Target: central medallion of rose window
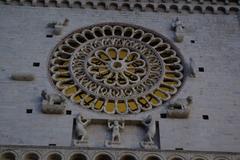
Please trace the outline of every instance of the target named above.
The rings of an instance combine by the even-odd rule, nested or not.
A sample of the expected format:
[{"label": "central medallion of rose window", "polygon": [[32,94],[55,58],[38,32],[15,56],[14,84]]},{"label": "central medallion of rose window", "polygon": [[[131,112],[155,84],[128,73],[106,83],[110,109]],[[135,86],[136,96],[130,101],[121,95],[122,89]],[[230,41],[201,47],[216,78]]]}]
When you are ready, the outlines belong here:
[{"label": "central medallion of rose window", "polygon": [[62,40],[55,48],[50,58],[49,69],[52,80],[56,87],[61,92],[72,101],[82,107],[97,111],[111,114],[138,113],[144,111],[150,110],[159,106],[173,97],[181,86],[183,79],[183,60],[177,48],[168,40],[163,36],[152,31],[141,27],[125,24],[109,23],[91,26],[75,31]]}]

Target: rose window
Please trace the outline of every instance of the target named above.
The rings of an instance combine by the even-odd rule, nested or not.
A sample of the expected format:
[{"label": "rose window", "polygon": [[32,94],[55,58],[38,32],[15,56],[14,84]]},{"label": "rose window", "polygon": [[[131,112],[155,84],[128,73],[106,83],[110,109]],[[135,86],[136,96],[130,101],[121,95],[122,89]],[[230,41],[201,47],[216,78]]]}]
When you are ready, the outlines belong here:
[{"label": "rose window", "polygon": [[152,31],[138,26],[118,23],[110,23],[91,26],[75,31],[62,40],[55,48],[51,55],[49,65],[49,72],[52,80],[58,90],[72,101],[82,107],[96,111],[112,114],[118,114],[137,113],[159,107],[174,96],[182,85],[184,77],[183,60],[177,48],[168,40],[163,36]]},{"label": "rose window", "polygon": [[128,49],[126,48],[122,48],[118,49],[113,47],[110,47],[105,50],[99,50],[88,60],[88,64],[87,68],[90,75],[92,75],[93,79],[99,82],[101,82],[107,85],[115,87],[126,87],[132,84],[134,84],[138,82],[143,78],[146,73],[146,64],[144,60],[142,60],[140,55],[136,52],[132,52]]}]

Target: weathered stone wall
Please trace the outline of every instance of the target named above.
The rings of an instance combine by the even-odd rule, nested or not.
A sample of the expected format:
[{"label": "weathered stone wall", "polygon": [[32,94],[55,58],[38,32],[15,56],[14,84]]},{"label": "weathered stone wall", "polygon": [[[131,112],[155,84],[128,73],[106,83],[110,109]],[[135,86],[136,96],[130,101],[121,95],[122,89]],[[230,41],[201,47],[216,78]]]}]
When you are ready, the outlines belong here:
[{"label": "weathered stone wall", "polygon": [[[58,146],[72,146],[72,141],[73,119],[80,112],[86,117],[95,119],[122,118],[131,121],[138,121],[145,117],[150,113],[158,121],[159,132],[157,133],[159,146],[162,150],[174,150],[178,148],[185,150],[204,151],[239,152],[240,144],[239,116],[240,112],[239,107],[240,102],[239,97],[239,80],[240,74],[239,69],[240,31],[238,15],[188,14],[184,13],[180,14],[176,13],[143,12],[135,11],[131,12],[125,11],[83,9],[75,8],[71,9],[67,8],[38,7],[22,6],[0,5],[0,80],[0,106],[1,110],[0,115],[0,145],[28,145],[47,146],[54,143]],[[47,72],[48,56],[56,44],[70,32],[81,27],[98,23],[107,22],[121,22],[140,25],[160,33],[173,40],[175,34],[170,29],[172,20],[178,16],[185,23],[185,35],[183,43],[176,43],[187,62],[191,56],[195,60],[197,69],[202,66],[205,72],[197,71],[196,78],[188,78],[180,93],[175,98],[184,98],[190,95],[193,97],[193,107],[189,119],[178,119],[160,118],[164,110],[158,109],[136,115],[110,116],[112,115],[99,114],[82,108],[68,101],[67,110],[71,110],[72,115],[47,115],[41,113],[41,98],[40,94],[42,89],[46,89],[52,93],[57,92],[49,82]],[[122,133],[123,144],[122,148],[131,148],[140,149],[139,142],[145,130],[140,127],[131,128],[127,126]],[[98,126],[97,132],[89,126],[91,142],[89,147],[104,147],[104,139],[108,138],[108,133],[106,123]],[[52,32],[46,27],[49,22],[62,21],[67,17],[70,21],[68,26],[64,28],[62,36],[51,36]],[[10,79],[11,74],[23,72],[32,73],[35,77],[35,81],[14,81]],[[26,113],[26,109],[32,109],[32,113]],[[207,115],[209,119],[203,119],[203,115]],[[34,62],[41,63],[38,65],[33,66]],[[99,134],[101,138],[99,141]]]}]

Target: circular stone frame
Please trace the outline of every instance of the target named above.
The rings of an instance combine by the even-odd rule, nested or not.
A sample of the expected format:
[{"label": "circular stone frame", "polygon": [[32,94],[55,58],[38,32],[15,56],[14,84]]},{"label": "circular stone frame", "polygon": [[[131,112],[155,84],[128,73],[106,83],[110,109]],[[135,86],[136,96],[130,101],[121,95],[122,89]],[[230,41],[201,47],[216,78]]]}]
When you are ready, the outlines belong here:
[{"label": "circular stone frame", "polygon": [[[17,160],[18,158],[18,154],[16,152],[9,150],[5,150],[7,151],[2,151],[4,152],[0,153],[0,159],[3,160]],[[8,157],[3,157],[6,156]]]},{"label": "circular stone frame", "polygon": [[23,160],[41,160],[41,154],[36,151],[28,151],[24,153],[22,157]]},{"label": "circular stone frame", "polygon": [[108,114],[125,114],[138,113],[151,110],[160,106],[174,97],[182,87],[185,81],[186,75],[186,71],[184,59],[177,47],[172,42],[162,35],[144,27],[122,23],[103,23],[81,28],[71,33],[58,43],[52,52],[49,58],[49,75],[51,83],[56,87],[58,91],[75,103],[84,108],[99,112],[104,112]]},{"label": "circular stone frame", "polygon": [[94,160],[114,160],[115,159],[113,155],[111,153],[103,151],[101,151],[97,153],[93,156],[92,160],[93,159]]}]

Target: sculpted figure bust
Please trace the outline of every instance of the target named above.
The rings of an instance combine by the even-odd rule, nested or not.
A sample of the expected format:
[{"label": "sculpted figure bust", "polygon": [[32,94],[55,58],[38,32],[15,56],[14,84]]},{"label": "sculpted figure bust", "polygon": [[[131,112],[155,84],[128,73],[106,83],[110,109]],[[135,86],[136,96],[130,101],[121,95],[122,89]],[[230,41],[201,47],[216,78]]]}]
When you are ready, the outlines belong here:
[{"label": "sculpted figure bust", "polygon": [[124,123],[123,121],[121,125],[117,120],[115,120],[112,122],[108,121],[108,128],[111,129],[112,129],[112,138],[111,143],[119,143],[121,142],[120,137],[120,129],[124,129],[125,124]]},{"label": "sculpted figure bust", "polygon": [[42,90],[41,94],[42,98],[42,110],[44,113],[51,114],[63,114],[65,110],[65,99],[61,96],[57,94],[48,94],[46,90]]},{"label": "sculpted figure bust", "polygon": [[82,115],[80,113],[76,118],[76,126],[75,130],[76,132],[76,137],[79,141],[80,139],[80,142],[86,142],[88,138],[87,136],[87,132],[86,128],[89,124],[91,121],[91,119],[84,119]]}]

